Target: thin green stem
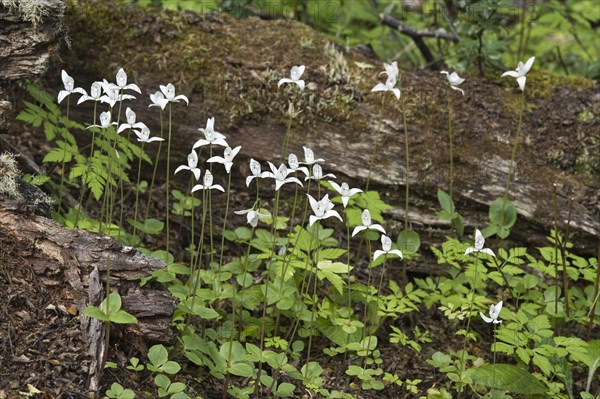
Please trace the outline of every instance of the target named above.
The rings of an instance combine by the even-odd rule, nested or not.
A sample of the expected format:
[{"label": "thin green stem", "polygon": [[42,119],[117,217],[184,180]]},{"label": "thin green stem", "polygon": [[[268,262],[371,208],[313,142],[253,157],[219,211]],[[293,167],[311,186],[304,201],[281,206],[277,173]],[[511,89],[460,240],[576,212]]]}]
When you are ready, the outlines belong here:
[{"label": "thin green stem", "polygon": [[[135,237],[137,230],[137,215],[138,211],[139,193],[139,189],[141,174],[141,165],[142,157],[141,154],[138,160],[137,181],[136,180],[135,194],[134,217],[134,225],[133,234]],[[141,150],[143,154],[144,146],[145,142],[142,142],[141,146]]]},{"label": "thin green stem", "polygon": [[[148,191],[148,195],[145,213],[144,218],[145,222],[148,218],[149,212],[152,199],[152,196],[154,185],[156,175],[162,147],[163,142],[162,139],[159,143],[156,158],[154,162],[154,166],[150,186]],[[163,126],[163,112],[161,109],[159,119],[160,117],[160,138],[163,138],[164,131]]]},{"label": "thin green stem", "polygon": [[509,167],[505,188],[505,192],[504,197],[508,200],[509,192],[509,187],[514,168],[514,164],[518,147],[520,142],[522,119],[524,108],[524,89],[521,93],[521,100],[520,109],[517,128],[516,136],[514,140],[513,145]]},{"label": "thin green stem", "polygon": [[291,134],[291,129],[293,117],[293,112],[291,108],[288,111],[288,121],[287,128],[282,147],[282,150],[280,156],[280,162],[283,162],[285,157],[287,153],[289,142]]},{"label": "thin green stem", "polygon": [[448,109],[448,125],[449,147],[450,166],[449,175],[449,196],[453,201],[454,176],[453,150],[453,142],[452,119],[452,112],[450,92],[448,86],[446,89]]},{"label": "thin green stem", "polygon": [[[64,139],[63,153],[61,165],[61,180],[59,189],[58,212],[62,211],[62,201],[64,188],[65,170],[67,145],[67,141],[66,136],[62,138]],[[70,99],[70,95],[67,98],[67,109],[66,118],[69,119]],[[69,131],[68,130],[65,126],[65,130]]]},{"label": "thin green stem", "polygon": [[221,238],[221,247],[219,259],[219,265],[218,276],[217,278],[220,282],[220,275],[221,269],[223,265],[224,247],[225,241],[225,233],[227,221],[230,202],[231,184],[231,173],[228,173],[228,182],[226,198],[226,206],[224,218],[223,223]]},{"label": "thin green stem", "polygon": [[[79,199],[78,204],[74,226],[76,229],[78,225],[81,209],[83,205],[83,199],[85,190],[84,179],[82,179],[82,185]],[[96,127],[92,127],[92,135],[90,153],[88,159],[88,168],[90,167],[89,164],[94,154],[95,144]],[[94,101],[93,116],[93,121],[92,126],[96,124],[97,110],[97,103],[98,102]]]},{"label": "thin green stem", "polygon": [[172,130],[172,104],[173,103],[169,102],[169,110],[168,133],[167,149],[166,172],[166,253],[168,254],[170,250],[170,158]]},{"label": "thin green stem", "polygon": [[386,97],[384,94],[382,97],[380,110],[378,118],[378,125],[376,133],[372,151],[369,163],[369,169],[364,192],[368,191],[374,162],[378,147],[381,131],[382,125],[382,121],[384,106]]},{"label": "thin green stem", "polygon": [[409,199],[410,177],[409,149],[408,134],[406,117],[405,106],[405,96],[402,96],[402,113],[404,129],[405,158],[406,162],[405,169],[406,176],[405,189],[405,199],[404,222],[404,230],[408,229],[408,213]]}]

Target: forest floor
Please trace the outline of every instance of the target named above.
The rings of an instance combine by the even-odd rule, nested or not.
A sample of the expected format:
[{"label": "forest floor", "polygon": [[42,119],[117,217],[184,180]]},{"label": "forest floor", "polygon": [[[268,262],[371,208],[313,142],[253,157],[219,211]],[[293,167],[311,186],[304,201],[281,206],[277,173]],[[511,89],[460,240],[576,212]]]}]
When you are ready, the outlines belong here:
[{"label": "forest floor", "polygon": [[[78,313],[66,287],[59,285],[49,286],[40,280],[27,260],[28,249],[2,241],[0,248],[0,399],[22,398],[35,389],[43,392],[34,397],[51,399],[88,398],[93,396],[84,390],[89,360],[83,350]],[[447,386],[447,378],[425,362],[436,352],[461,349],[463,340],[454,333],[464,327],[464,322],[450,321],[437,309],[421,305],[419,311],[384,322],[378,332],[383,370],[396,374],[403,380],[418,380],[418,394],[408,392],[405,387],[389,384],[381,391],[364,391],[357,380],[345,375],[346,365],[339,357],[331,358],[321,352],[328,344],[324,337],[317,337],[313,358],[324,367],[324,387],[344,391],[359,399],[413,399],[426,394],[427,389],[433,387],[441,388]],[[545,88],[544,108],[534,110],[526,123],[530,128],[526,149],[540,156],[522,158],[521,168],[534,175],[541,165],[553,164],[568,175],[576,175],[579,167],[586,167],[583,197],[588,207],[597,207],[599,202],[597,172],[600,168],[600,138],[599,134],[600,94],[586,84],[581,86],[554,88]],[[132,356],[145,359],[148,344],[129,334],[126,329],[116,327],[111,336],[108,360],[117,363],[118,369],[106,369],[102,383],[105,390],[114,381],[135,391],[140,398],[155,398],[151,375],[148,371],[136,372],[124,369]],[[473,87],[475,101],[457,101],[453,106],[453,113],[465,129],[457,139],[457,148],[464,144],[462,157],[470,157],[467,144],[502,126],[514,126],[514,113],[481,117],[473,112],[474,108],[494,109],[497,98],[489,100],[484,90]],[[184,369],[176,377],[188,385],[190,396],[197,395],[205,399],[221,399],[222,382],[210,376],[207,372],[186,362],[180,357]],[[23,133],[10,139],[25,154],[39,164],[49,147],[44,141],[44,133],[15,123],[10,129]],[[399,344],[391,344],[388,339],[392,325],[412,330],[416,326],[428,332],[432,342],[423,343],[421,352]],[[409,278],[444,273],[443,267],[437,264],[428,248],[423,248],[423,256],[418,266],[409,265]],[[468,345],[467,352],[490,360],[491,330],[480,330],[474,326],[481,339]],[[390,268],[384,279],[401,281],[402,268]],[[429,81],[435,72],[421,71],[412,73],[411,79]],[[587,126],[585,121],[575,126],[572,121],[585,112],[596,115]],[[446,138],[421,143],[421,147],[443,148]],[[437,83],[421,82],[429,94],[437,90]],[[439,112],[433,125],[445,124],[446,115]],[[298,390],[297,398],[318,399],[309,393]],[[579,155],[587,152],[589,164],[581,166]],[[358,279],[366,282],[366,273],[356,275]],[[165,196],[158,191],[156,204]],[[158,248],[163,243],[159,240],[151,244]],[[237,198],[247,199],[247,194],[240,193]],[[176,256],[181,256],[183,248],[177,248]],[[237,385],[241,386],[248,381],[236,380]],[[157,215],[165,210],[158,207]],[[90,44],[89,51],[97,51]],[[418,156],[413,162],[420,163]]]}]

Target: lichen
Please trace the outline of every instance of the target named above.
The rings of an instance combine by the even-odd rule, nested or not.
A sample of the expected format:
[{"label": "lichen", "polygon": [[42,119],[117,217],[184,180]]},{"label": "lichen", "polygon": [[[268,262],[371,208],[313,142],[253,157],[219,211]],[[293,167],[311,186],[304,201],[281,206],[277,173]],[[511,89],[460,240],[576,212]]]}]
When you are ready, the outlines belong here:
[{"label": "lichen", "polygon": [[18,14],[23,22],[30,22],[35,27],[42,23],[50,16],[57,13],[62,14],[64,7],[56,0],[0,0],[1,4],[12,12]]},{"label": "lichen", "polygon": [[18,183],[19,171],[15,157],[13,154],[6,152],[0,155],[0,199],[19,200],[23,198],[18,189]]}]

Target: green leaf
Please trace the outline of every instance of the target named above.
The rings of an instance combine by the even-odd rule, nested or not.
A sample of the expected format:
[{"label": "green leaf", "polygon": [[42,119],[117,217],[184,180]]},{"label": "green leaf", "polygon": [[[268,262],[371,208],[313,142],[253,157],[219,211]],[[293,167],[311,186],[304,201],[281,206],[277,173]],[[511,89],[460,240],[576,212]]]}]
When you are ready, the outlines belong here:
[{"label": "green leaf", "polygon": [[409,228],[402,231],[399,235],[397,239],[397,245],[399,249],[403,252],[403,254],[415,253],[419,250],[420,244],[420,238],[418,234],[413,230]]},{"label": "green leaf", "polygon": [[293,392],[295,388],[293,384],[285,382],[279,384],[274,394],[277,397],[286,397],[290,396]]},{"label": "green leaf", "polygon": [[100,310],[99,308],[93,306],[89,306],[84,309],[84,315],[103,321],[108,321],[108,318],[105,313]]},{"label": "green leaf", "polygon": [[168,361],[168,352],[166,348],[162,344],[158,344],[151,347],[148,353],[148,358],[152,365],[158,368]]},{"label": "green leaf", "polygon": [[120,310],[115,313],[114,314],[111,310],[110,321],[119,324],[134,324],[138,322],[138,321],[135,316],[134,316],[123,310]]},{"label": "green leaf", "polygon": [[474,383],[489,387],[508,391],[525,395],[542,395],[546,393],[547,389],[543,384],[527,371],[516,366],[507,364],[498,364],[494,365],[485,365],[478,368],[474,369],[471,375]]},{"label": "green leaf", "polygon": [[[455,210],[455,206],[453,201],[451,197],[441,189],[438,189],[437,194],[438,201],[443,211],[448,214],[452,216],[454,214]],[[450,219],[443,219],[446,220],[451,220],[452,218],[451,216]]]},{"label": "green leaf", "polygon": [[234,375],[242,377],[251,377],[253,374],[254,368],[249,365],[245,363],[233,363],[228,369],[229,372]]},{"label": "green leaf", "polygon": [[135,220],[131,219],[127,219],[128,223],[134,227],[138,230],[146,234],[154,235],[158,234],[162,231],[164,226],[164,222],[158,220],[153,218],[149,218],[142,223],[142,222]]},{"label": "green leaf", "polygon": [[513,203],[509,200],[503,197],[499,197],[490,205],[489,214],[489,218],[491,222],[499,228],[503,229],[503,233],[508,230],[513,226],[516,221],[517,217],[517,212],[515,207]]}]

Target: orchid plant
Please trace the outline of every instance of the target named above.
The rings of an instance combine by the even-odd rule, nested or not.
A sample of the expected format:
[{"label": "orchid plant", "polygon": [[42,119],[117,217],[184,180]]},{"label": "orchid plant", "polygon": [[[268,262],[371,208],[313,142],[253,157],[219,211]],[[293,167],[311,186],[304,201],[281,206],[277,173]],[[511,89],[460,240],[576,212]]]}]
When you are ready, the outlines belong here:
[{"label": "orchid plant", "polygon": [[[476,383],[498,390],[495,373],[491,383],[484,378],[485,365],[467,370],[469,362],[482,362],[467,351],[467,342],[478,336],[470,329],[472,316],[494,326],[494,367],[496,350],[516,357],[522,364],[518,376],[537,379],[524,370],[529,360],[539,369],[548,390],[555,388],[559,367],[539,359],[542,351],[552,351],[552,356],[591,348],[571,337],[552,337],[545,300],[552,294],[557,302],[562,293],[549,289],[544,277],[555,280],[559,274],[547,264],[557,263],[550,250],[540,251],[545,263],[518,250],[485,248],[486,231],[475,230],[473,245],[449,238],[440,249],[433,249],[442,264],[452,265],[446,275],[406,281],[401,286],[388,277],[389,264],[414,257],[416,250],[407,252],[409,168],[405,97],[400,90],[398,65],[384,64],[387,81],[374,86],[373,92],[391,92],[402,104],[406,152],[406,195],[404,228],[395,243],[385,227],[385,204],[375,192],[354,188],[324,170],[325,160],[317,157],[311,148],[304,146],[304,161],[284,151],[281,156],[287,164],[267,161],[268,170],[263,172],[259,161],[250,158],[246,186],[256,182],[256,198],[251,208],[234,210],[248,224],[229,231],[228,220],[232,178],[245,169],[238,162],[242,148],[228,145],[226,136],[215,130],[215,118],[208,118],[185,161],[174,170],[176,176],[187,170],[190,182],[184,198],[191,194],[191,212],[178,219],[190,240],[189,268],[170,254],[169,222],[167,218],[165,251],[153,253],[166,263],[150,277],[165,285],[178,302],[173,322],[180,335],[180,355],[192,364],[209,369],[212,375],[223,380],[223,394],[238,397],[288,397],[298,393],[300,384],[311,396],[344,397],[342,392],[333,394],[323,383],[324,370],[319,363],[312,340],[319,334],[331,345],[322,351],[329,356],[345,355],[346,374],[365,389],[384,389],[386,385],[403,383],[412,394],[419,391],[418,382],[384,372],[382,355],[376,345],[386,334],[373,334],[385,319],[392,323],[403,314],[422,310],[423,306],[438,306],[440,313],[452,320],[466,320],[467,326],[456,333],[464,335],[463,349],[452,354],[457,360],[436,354],[429,363],[449,374],[457,391]],[[65,126],[64,131],[46,130],[63,138],[47,156],[64,167],[73,164],[68,180],[82,179],[98,201],[105,195],[101,212],[105,228],[113,224],[117,190],[129,182],[129,163],[137,158],[137,180],[133,185],[136,200],[132,223],[134,235],[147,232],[148,225],[137,220],[139,194],[143,193],[141,178],[142,161],[151,162],[143,150],[146,144],[173,140],[172,103],[189,102],[186,96],[176,94],[173,84],[161,85],[160,90],[150,95],[151,105],[160,112],[160,136],[153,137],[148,124],[138,121],[134,106],[123,106],[123,101],[136,99],[125,90],[142,94],[138,85],[128,82],[124,69],[118,69],[115,83],[94,81],[89,95],[82,89],[76,90],[74,80],[63,71],[64,89],[57,95],[59,104],[74,94],[81,94],[78,104],[94,101],[94,118],[87,127],[57,117]],[[590,306],[591,284],[584,289],[573,287],[573,301],[579,315],[589,313],[590,323],[597,324],[598,311]],[[296,201],[290,218],[285,217],[279,198],[293,190],[295,198],[299,191],[306,200],[302,220],[298,224],[294,217]],[[580,282],[591,282],[597,274],[597,264],[574,256],[569,256],[569,274],[582,276]],[[220,244],[214,240],[212,198],[214,190],[226,193]],[[418,351],[427,341],[424,334],[392,326],[391,338]],[[149,352],[148,370],[163,374],[168,360],[167,348],[153,347]],[[81,156],[69,129],[92,132],[92,150],[88,160]],[[452,149],[450,90],[460,91],[464,80],[456,74],[443,71],[448,80],[450,145]],[[532,59],[503,75],[515,77],[523,95],[526,75],[534,63]],[[290,84],[304,91],[303,66],[297,66],[278,85]],[[503,300],[491,305],[487,314],[482,311],[490,288]],[[167,214],[170,209],[170,191],[169,170],[170,144],[167,149]],[[163,138],[162,114],[169,107],[168,137]],[[260,186],[266,190],[271,212],[261,207]],[[366,285],[354,273],[362,266],[368,270]],[[532,342],[519,342],[513,337],[526,330]],[[195,227],[197,205],[202,207],[199,234]],[[346,227],[346,236],[334,233],[341,221]],[[172,385],[170,380],[158,379],[164,392]],[[453,206],[442,209],[454,214],[451,177],[450,200]],[[371,241],[380,240],[381,247],[371,252]],[[554,318],[560,321],[559,306],[552,306]],[[138,139],[130,143],[123,133],[127,131]],[[220,146],[223,152],[213,156],[213,146]],[[373,283],[377,275],[374,269],[380,266],[379,284]],[[48,109],[57,106],[41,96]],[[441,392],[430,391],[429,397],[443,397]],[[518,301],[526,311],[514,309],[514,301]],[[204,157],[200,148],[209,146],[209,155]],[[504,324],[499,315],[504,305],[506,309]],[[496,328],[502,324],[497,337],[503,345],[496,345]],[[177,386],[178,394],[184,392],[185,384]],[[131,239],[121,227],[123,240]],[[355,306],[352,300],[363,302],[364,306]],[[339,239],[349,244],[342,250]],[[193,195],[202,192],[201,202]],[[227,175],[227,187],[220,184]],[[191,234],[186,228],[190,216]],[[534,290],[538,284],[545,292]],[[96,106],[101,111],[96,119]]]}]

